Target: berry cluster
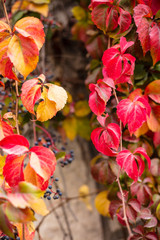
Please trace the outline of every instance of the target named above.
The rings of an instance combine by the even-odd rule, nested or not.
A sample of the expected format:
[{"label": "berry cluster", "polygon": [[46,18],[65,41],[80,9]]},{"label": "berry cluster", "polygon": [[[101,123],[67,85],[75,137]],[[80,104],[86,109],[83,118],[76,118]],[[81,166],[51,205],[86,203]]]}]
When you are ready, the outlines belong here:
[{"label": "berry cluster", "polygon": [[[46,200],[51,200],[51,198],[55,199],[53,200],[60,199],[58,198],[62,196],[62,191],[61,193],[60,189],[57,188],[56,191],[55,193],[52,189],[53,187],[52,188],[53,183],[54,183],[58,181],[58,178],[53,179],[55,178],[52,176],[51,179],[51,183],[48,187],[48,188],[44,194],[44,198],[48,199]],[[57,184],[55,184],[56,186],[57,187]],[[54,196],[51,196],[52,195]]]}]

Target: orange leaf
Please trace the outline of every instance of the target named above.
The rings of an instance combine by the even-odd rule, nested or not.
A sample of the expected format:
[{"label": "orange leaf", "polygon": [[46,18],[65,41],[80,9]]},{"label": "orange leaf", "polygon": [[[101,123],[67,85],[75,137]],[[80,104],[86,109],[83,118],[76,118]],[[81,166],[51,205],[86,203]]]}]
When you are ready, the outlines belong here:
[{"label": "orange leaf", "polygon": [[25,181],[29,182],[36,186],[42,190],[45,190],[48,186],[48,179],[45,183],[44,181],[45,180],[41,177],[35,172],[33,168],[32,169],[29,163],[28,163],[24,171],[24,177]]},{"label": "orange leaf", "polygon": [[12,38],[8,46],[8,55],[11,61],[19,72],[26,78],[30,72],[31,72],[36,68],[39,58],[39,52],[37,46],[34,41],[30,36],[26,37],[23,36],[19,34],[16,36],[15,34]]},{"label": "orange leaf", "polygon": [[160,130],[160,106],[158,105],[153,107],[152,108],[151,112],[150,117],[147,117],[147,123],[150,130],[154,132],[159,132]]}]

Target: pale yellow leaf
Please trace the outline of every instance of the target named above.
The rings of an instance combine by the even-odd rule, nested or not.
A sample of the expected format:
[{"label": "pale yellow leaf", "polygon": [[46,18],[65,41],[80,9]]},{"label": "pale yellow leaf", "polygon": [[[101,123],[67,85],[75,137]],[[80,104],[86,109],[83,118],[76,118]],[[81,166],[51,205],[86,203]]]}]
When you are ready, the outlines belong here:
[{"label": "pale yellow leaf", "polygon": [[48,99],[55,102],[56,103],[56,107],[57,111],[61,110],[65,105],[67,101],[68,95],[67,97],[67,93],[64,89],[64,88],[61,87],[54,84],[48,83],[49,84],[45,84],[49,87],[48,94]]},{"label": "pale yellow leaf", "polygon": [[79,189],[79,193],[80,199],[84,202],[86,206],[89,211],[92,211],[92,207],[90,201],[89,191],[89,187],[86,185],[82,185]]}]

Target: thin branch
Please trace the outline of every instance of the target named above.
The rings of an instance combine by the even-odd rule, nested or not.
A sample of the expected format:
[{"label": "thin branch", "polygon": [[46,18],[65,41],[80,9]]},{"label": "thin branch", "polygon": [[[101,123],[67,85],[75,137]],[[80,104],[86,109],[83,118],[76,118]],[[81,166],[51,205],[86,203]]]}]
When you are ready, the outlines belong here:
[{"label": "thin branch", "polygon": [[34,140],[34,144],[37,140],[36,131],[36,125],[34,119],[34,115],[32,115],[32,118],[33,122],[32,120],[33,124],[33,132]]},{"label": "thin branch", "polygon": [[[119,176],[120,178],[120,167],[119,169],[118,175],[117,177],[117,181],[118,185],[122,198],[123,213],[124,217],[123,218],[126,224],[127,229],[130,237],[133,235],[128,221],[126,211],[125,201],[125,197],[121,186],[120,180]],[[120,129],[121,133],[120,144],[120,151],[122,151],[122,123],[120,120]],[[113,89],[113,92],[118,106],[119,102],[115,89]]]},{"label": "thin branch", "polygon": [[16,120],[15,118],[16,124],[17,134],[20,135],[19,127],[18,120],[18,106],[19,98],[18,85],[18,81],[15,80],[16,92]]},{"label": "thin branch", "polygon": [[25,226],[23,222],[22,224],[22,236],[23,240],[25,240]]},{"label": "thin branch", "polygon": [[1,0],[3,7],[5,17],[7,22],[10,27],[11,29],[11,27],[8,15],[6,7],[5,2],[4,0]]},{"label": "thin branch", "polygon": [[[47,217],[57,209],[59,208],[66,203],[70,201],[79,199],[82,197],[78,196],[73,196],[75,197],[63,198],[62,197],[62,201],[56,206],[52,209],[44,216],[42,218],[39,223],[35,229],[37,231],[39,231],[39,229],[46,218]],[[85,195],[84,197],[91,196],[96,194],[100,191],[96,191]]]}]

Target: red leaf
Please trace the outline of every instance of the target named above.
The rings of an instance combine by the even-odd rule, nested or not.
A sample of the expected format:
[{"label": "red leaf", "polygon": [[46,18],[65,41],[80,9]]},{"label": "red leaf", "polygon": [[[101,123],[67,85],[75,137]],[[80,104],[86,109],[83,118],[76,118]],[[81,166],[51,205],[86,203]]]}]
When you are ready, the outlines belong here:
[{"label": "red leaf", "polygon": [[145,55],[147,51],[151,50],[150,49],[150,39],[149,35],[150,29],[150,22],[147,20],[150,19],[152,16],[152,12],[149,6],[142,4],[138,4],[134,9],[134,20],[137,27],[137,31],[143,50],[143,54]]},{"label": "red leaf", "polygon": [[97,27],[105,32],[111,32],[115,30],[118,26],[119,24],[119,32],[117,33],[122,33],[129,29],[131,22],[131,17],[130,13],[124,10],[118,5],[117,1],[107,0],[109,1],[92,1],[92,4],[91,2],[90,6],[92,10],[91,17],[92,15],[92,20]]},{"label": "red leaf", "polygon": [[21,90],[22,91],[21,98],[23,104],[29,112],[34,114],[34,108],[35,102],[39,100],[41,96],[41,85],[37,83],[41,83],[40,82],[37,77],[33,79],[29,80],[23,83]]},{"label": "red leaf", "polygon": [[117,33],[122,33],[129,29],[129,28],[131,24],[132,19],[130,13],[126,11],[121,8],[119,8],[120,14],[118,21],[118,25],[120,26],[119,32]]},{"label": "red leaf", "polygon": [[94,144],[96,149],[100,152],[108,156],[115,156],[119,146],[119,141],[121,136],[121,132],[119,127],[118,125],[114,123],[109,123],[107,127],[103,128],[102,127],[94,129],[91,134],[91,139],[93,143]]},{"label": "red leaf", "polygon": [[3,169],[3,174],[5,178],[5,179],[10,186],[13,187],[19,183],[20,181],[24,181],[24,176],[23,171],[24,157],[25,159],[26,155],[19,156],[19,157],[15,155],[8,155],[6,159],[5,165]]},{"label": "red leaf", "polygon": [[30,149],[30,153],[31,153],[29,157],[30,159],[30,165],[38,175],[42,177],[45,180],[43,181],[47,181],[54,172],[55,170],[56,163],[56,159],[54,154],[50,149],[43,147],[35,146],[37,147],[33,147]]},{"label": "red leaf", "polygon": [[27,139],[23,136],[15,134],[13,135],[11,135],[4,138],[0,141],[0,146],[3,150],[9,154],[20,155],[25,153],[25,152],[29,151],[29,143]]},{"label": "red leaf", "polygon": [[91,84],[90,83],[89,88],[91,92],[91,93],[89,97],[89,105],[92,111],[97,115],[101,115],[105,110],[107,101],[110,99],[112,89],[104,82],[102,81],[104,80],[99,79],[97,82],[97,84]]},{"label": "red leaf", "polygon": [[142,174],[144,170],[145,166],[144,162],[141,157],[134,155],[134,154],[138,153],[142,155],[146,158],[148,162],[148,166],[150,167],[150,159],[147,155],[145,150],[142,148],[138,148],[134,151],[133,155],[129,150],[124,150],[122,151],[118,154],[116,159],[117,163],[121,168],[122,169],[124,169],[128,176],[134,180],[135,181],[139,180],[138,179]]},{"label": "red leaf", "polygon": [[135,59],[132,55],[128,54],[125,54],[126,49],[133,45],[134,42],[131,41],[129,42],[128,43],[124,37],[121,37],[120,42],[120,46],[119,44],[106,50],[103,55],[102,60],[104,67],[103,71],[103,75],[113,79],[114,80],[116,84],[125,82],[129,82],[130,84],[130,78],[134,71]]},{"label": "red leaf", "polygon": [[150,106],[145,98],[141,97],[135,97],[133,101],[132,101],[129,99],[125,99],[121,100],[119,104],[117,106],[117,114],[121,121],[123,122],[124,126],[128,123],[128,127],[130,134],[131,134],[137,130],[138,128],[142,126],[143,122],[145,122],[147,118],[147,114],[149,117],[151,110]]},{"label": "red leaf", "polygon": [[153,65],[155,65],[159,60],[160,62],[160,29],[158,25],[157,24],[155,25],[151,28],[149,35],[150,37],[150,48],[151,54],[153,61]]}]

